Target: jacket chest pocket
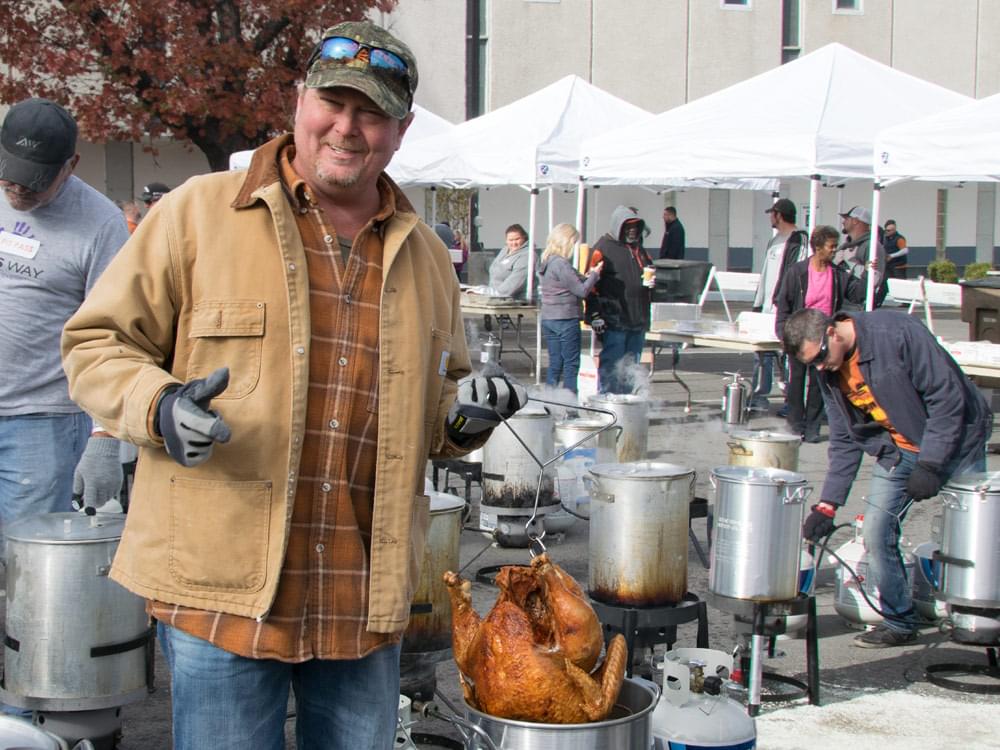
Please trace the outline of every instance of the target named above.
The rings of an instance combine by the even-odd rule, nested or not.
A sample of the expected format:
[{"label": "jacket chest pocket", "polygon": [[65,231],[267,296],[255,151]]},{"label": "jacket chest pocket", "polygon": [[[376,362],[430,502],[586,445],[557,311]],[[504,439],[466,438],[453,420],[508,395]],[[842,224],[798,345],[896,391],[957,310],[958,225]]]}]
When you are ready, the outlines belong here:
[{"label": "jacket chest pocket", "polygon": [[228,367],[230,371],[229,385],[217,399],[239,399],[253,391],[259,381],[265,323],[265,304],[261,301],[221,301],[205,301],[197,303],[193,309],[190,333],[191,349],[186,376],[188,380],[206,376],[219,367]]},{"label": "jacket chest pocket", "polygon": [[441,329],[431,328],[430,357],[426,383],[425,402],[425,422],[435,419],[450,361],[452,337],[451,333]]}]

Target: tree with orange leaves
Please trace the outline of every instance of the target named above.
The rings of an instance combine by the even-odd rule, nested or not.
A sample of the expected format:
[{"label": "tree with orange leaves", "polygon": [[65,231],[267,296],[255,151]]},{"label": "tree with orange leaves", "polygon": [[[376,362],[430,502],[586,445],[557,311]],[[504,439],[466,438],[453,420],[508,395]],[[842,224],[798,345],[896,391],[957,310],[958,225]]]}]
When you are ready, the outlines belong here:
[{"label": "tree with orange leaves", "polygon": [[229,153],[258,146],[288,126],[293,102],[292,91],[322,30],[343,20],[361,18],[369,10],[391,11],[398,0],[202,0],[0,0],[0,66],[9,68],[0,78],[0,102],[12,103],[29,96],[43,96],[61,102],[72,111],[85,138],[95,141],[114,140],[147,141],[166,135],[189,142],[204,153],[213,171],[227,169]]}]

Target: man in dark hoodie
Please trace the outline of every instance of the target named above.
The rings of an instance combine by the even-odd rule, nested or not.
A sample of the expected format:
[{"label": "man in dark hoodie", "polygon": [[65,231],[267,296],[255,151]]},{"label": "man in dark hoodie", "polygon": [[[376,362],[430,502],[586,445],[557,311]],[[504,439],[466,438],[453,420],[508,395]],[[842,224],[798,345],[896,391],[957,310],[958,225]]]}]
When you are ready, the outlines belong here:
[{"label": "man in dark hoodie", "polygon": [[587,302],[587,319],[594,331],[600,336],[602,345],[599,368],[599,390],[603,393],[631,393],[632,387],[624,371],[626,362],[637,363],[641,354],[650,322],[650,289],[653,280],[644,283],[643,268],[653,265],[651,258],[641,245],[646,231],[645,223],[633,208],[618,206],[612,214],[610,233],[603,235],[594,245],[588,264],[588,269],[604,262],[600,278]]},{"label": "man in dark hoodie", "polygon": [[[840,267],[856,278],[861,278],[865,273],[869,258],[871,239],[871,226],[872,218],[869,210],[860,206],[854,206],[848,212],[840,214],[843,222],[843,232],[848,236],[839,247],[833,261],[834,265]],[[875,273],[875,286],[874,307],[880,307],[888,292],[888,286],[885,280],[886,273],[886,256],[885,251],[880,242],[876,246]],[[864,309],[866,303],[862,302],[855,305],[849,304],[844,309]]]}]

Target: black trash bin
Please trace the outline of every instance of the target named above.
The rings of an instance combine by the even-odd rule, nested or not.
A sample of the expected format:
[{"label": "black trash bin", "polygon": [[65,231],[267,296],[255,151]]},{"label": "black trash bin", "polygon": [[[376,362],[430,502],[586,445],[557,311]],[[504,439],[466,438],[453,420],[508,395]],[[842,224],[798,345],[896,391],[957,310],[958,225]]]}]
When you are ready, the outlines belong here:
[{"label": "black trash bin", "polygon": [[656,281],[651,298],[653,302],[674,302],[697,303],[713,264],[707,261],[668,259],[658,259],[653,262],[656,269]]}]

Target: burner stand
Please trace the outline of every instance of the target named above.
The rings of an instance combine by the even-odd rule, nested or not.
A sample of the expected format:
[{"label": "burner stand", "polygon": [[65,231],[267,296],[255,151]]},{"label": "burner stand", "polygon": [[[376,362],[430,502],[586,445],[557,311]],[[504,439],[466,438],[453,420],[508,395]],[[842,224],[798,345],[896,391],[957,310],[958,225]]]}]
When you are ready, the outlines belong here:
[{"label": "burner stand", "polygon": [[[820,705],[820,699],[817,616],[815,596],[801,595],[793,600],[774,602],[762,602],[730,598],[709,592],[706,600],[714,607],[733,614],[744,621],[752,623],[751,647],[749,656],[741,656],[741,666],[744,676],[744,684],[748,689],[748,712],[750,716],[758,716],[761,702],[785,701],[806,697],[811,705]],[[774,656],[776,636],[785,633],[784,616],[807,615],[806,643],[807,679],[805,683],[794,678],[770,672],[763,672],[763,652],[766,639],[768,656]],[[773,695],[761,695],[761,686],[766,681],[776,682],[796,689]],[[781,619],[768,621],[769,616],[773,618],[778,615]]]},{"label": "burner stand", "polygon": [[602,625],[606,641],[610,640],[614,633],[620,633],[625,637],[628,655],[626,676],[632,677],[634,652],[637,647],[649,647],[663,642],[670,650],[677,639],[677,626],[697,620],[698,624],[696,642],[698,648],[709,648],[707,610],[706,603],[689,591],[677,605],[639,608],[603,603],[591,597],[591,604]]},{"label": "burner stand", "polygon": [[[1000,666],[998,666],[997,650],[993,647],[986,647],[987,664],[943,663],[930,665],[925,668],[925,674],[929,682],[939,687],[963,692],[988,695],[1000,695]],[[975,676],[995,681],[991,683],[984,681],[970,682],[953,678]]]}]

